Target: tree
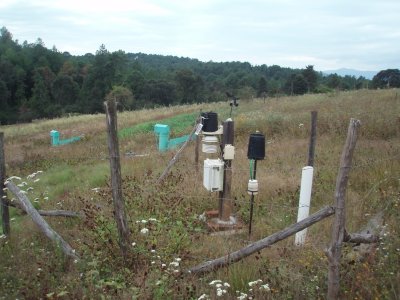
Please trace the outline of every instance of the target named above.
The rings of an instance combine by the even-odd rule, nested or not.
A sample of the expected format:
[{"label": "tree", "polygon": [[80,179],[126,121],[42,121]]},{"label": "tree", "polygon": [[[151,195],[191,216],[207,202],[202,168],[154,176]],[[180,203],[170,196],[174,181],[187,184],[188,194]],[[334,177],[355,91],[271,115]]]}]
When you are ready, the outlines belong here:
[{"label": "tree", "polygon": [[70,112],[78,109],[73,105],[77,102],[79,95],[79,87],[77,83],[76,83],[71,76],[59,74],[52,83],[51,89],[51,93],[54,99],[54,103],[62,107],[64,112]]},{"label": "tree", "polygon": [[313,70],[313,65],[308,65],[302,72],[302,74],[307,84],[307,89],[308,93],[313,92],[315,89],[317,85],[317,81],[318,77],[317,76],[317,72]]},{"label": "tree", "polygon": [[46,81],[39,70],[36,70],[34,76],[34,85],[33,89],[32,96],[29,103],[30,108],[32,111],[34,119],[35,118],[52,117],[55,116],[51,114],[51,107],[52,103],[51,96],[48,86],[46,83]]},{"label": "tree", "polygon": [[178,92],[180,96],[180,103],[192,103],[198,101],[200,97],[202,88],[204,84],[200,76],[196,76],[191,70],[187,69],[181,69],[176,72],[175,80],[176,80]]},{"label": "tree", "polygon": [[261,76],[258,82],[257,96],[259,97],[266,94],[267,92],[267,82],[264,76]]},{"label": "tree", "polygon": [[306,80],[302,74],[292,74],[285,84],[285,88],[284,88],[286,92],[287,93],[291,95],[301,95],[306,93],[308,89],[308,85]]},{"label": "tree", "polygon": [[373,77],[372,83],[374,88],[389,88],[400,87],[400,73],[399,69],[386,69],[388,70],[383,70],[381,71]]},{"label": "tree", "polygon": [[122,86],[113,86],[112,90],[107,94],[106,99],[106,100],[113,99],[117,102],[117,106],[120,111],[132,109],[134,106],[134,98],[132,93],[129,89]]},{"label": "tree", "polygon": [[330,74],[327,78],[327,86],[333,89],[339,89],[341,85],[341,80],[340,76],[335,73],[336,74]]},{"label": "tree", "polygon": [[111,90],[114,83],[114,77],[116,73],[116,67],[115,60],[107,50],[103,44],[102,44],[96,53],[93,65],[89,68],[89,72],[83,84],[81,95],[81,108],[83,112],[90,113],[100,112],[103,111],[103,104],[106,94]]},{"label": "tree", "polygon": [[164,80],[150,80],[146,81],[144,89],[143,97],[145,101],[145,104],[148,104],[152,106],[155,104],[168,106],[173,103],[176,97],[176,89],[175,85],[171,82]]}]

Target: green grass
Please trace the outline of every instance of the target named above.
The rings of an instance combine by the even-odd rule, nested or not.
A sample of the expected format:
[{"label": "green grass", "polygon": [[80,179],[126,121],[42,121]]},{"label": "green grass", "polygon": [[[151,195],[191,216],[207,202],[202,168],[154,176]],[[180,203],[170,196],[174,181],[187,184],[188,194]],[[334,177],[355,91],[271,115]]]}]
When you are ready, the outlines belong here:
[{"label": "green grass", "polygon": [[154,125],[158,123],[170,126],[171,133],[174,135],[178,135],[183,134],[188,127],[194,125],[198,114],[196,113],[189,114],[183,114],[172,117],[159,120],[155,121],[150,121],[135,125],[130,127],[122,128],[118,134],[121,139],[134,136],[141,133],[148,133],[154,131]]}]

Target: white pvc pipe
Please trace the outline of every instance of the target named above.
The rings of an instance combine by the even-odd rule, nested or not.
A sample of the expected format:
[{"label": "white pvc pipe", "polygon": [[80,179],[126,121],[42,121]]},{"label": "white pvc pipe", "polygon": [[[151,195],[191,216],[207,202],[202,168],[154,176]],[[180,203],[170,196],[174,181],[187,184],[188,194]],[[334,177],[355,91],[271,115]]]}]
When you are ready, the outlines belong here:
[{"label": "white pvc pipe", "polygon": [[[313,176],[313,167],[307,166],[302,169],[301,185],[300,192],[299,207],[297,221],[298,222],[308,217],[309,215],[312,188]],[[307,228],[301,231],[296,233],[295,240],[295,245],[304,245],[306,237]]]}]

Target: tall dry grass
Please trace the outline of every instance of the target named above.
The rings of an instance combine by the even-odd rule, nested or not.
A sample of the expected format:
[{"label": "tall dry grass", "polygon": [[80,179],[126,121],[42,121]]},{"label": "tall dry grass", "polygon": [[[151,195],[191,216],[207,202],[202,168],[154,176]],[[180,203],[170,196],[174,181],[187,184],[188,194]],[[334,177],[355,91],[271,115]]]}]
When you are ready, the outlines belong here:
[{"label": "tall dry grass", "polygon": [[[256,294],[257,298],[286,299],[325,298],[327,262],[323,252],[330,239],[331,218],[309,228],[307,244],[300,250],[293,246],[293,239],[287,239],[233,266],[198,278],[184,277],[160,267],[179,256],[182,260],[181,270],[206,260],[228,254],[251,242],[273,233],[296,221],[301,168],[306,165],[310,130],[310,111],[318,110],[316,154],[311,212],[333,203],[336,176],[350,118],[359,118],[362,124],[351,171],[346,200],[346,226],[349,231],[358,231],[378,212],[384,212],[386,228],[382,246],[361,262],[353,258],[351,246],[344,249],[341,285],[343,298],[393,298],[398,292],[400,237],[399,233],[400,125],[400,104],[399,89],[374,91],[366,90],[328,94],[287,97],[241,101],[240,106],[234,110],[236,155],[233,164],[232,195],[235,213],[246,228],[249,220],[249,196],[246,192],[249,169],[247,146],[249,134],[257,130],[266,134],[266,159],[258,162],[257,175],[261,191],[255,199],[253,233],[250,238],[245,231],[231,236],[212,236],[207,233],[205,225],[197,217],[205,211],[218,209],[217,194],[204,191],[202,184],[202,164],[197,171],[194,161],[194,144],[190,144],[163,185],[158,187],[153,184],[175,152],[158,153],[154,133],[144,133],[120,140],[121,161],[128,218],[135,246],[132,250],[134,261],[124,265],[119,256],[112,212],[104,115],[79,116],[0,128],[5,133],[7,170],[9,175],[25,176],[40,169],[44,172],[33,193],[39,198],[38,206],[45,209],[58,208],[85,211],[85,221],[50,220],[51,224],[85,257],[82,264],[66,266],[59,253],[51,259],[54,247],[37,232],[29,229],[32,225],[29,219],[13,213],[13,238],[6,244],[0,240],[1,253],[15,256],[9,261],[0,263],[3,270],[0,286],[9,296],[35,298],[62,295],[72,298],[92,297],[121,298],[195,299],[204,293],[213,298],[220,298],[208,283],[215,278],[231,284],[225,299],[237,297],[236,290],[250,294],[248,281],[261,279],[271,287],[269,292]],[[158,120],[178,114],[212,110],[218,112],[221,120],[229,118],[230,108],[226,102],[119,113],[118,118],[119,129],[152,120]],[[84,134],[82,141],[61,147],[50,147],[50,129],[58,129],[64,137]],[[139,233],[145,225],[138,221],[154,217],[160,221],[151,227],[149,236]],[[132,152],[147,156],[134,157],[124,154]],[[43,273],[53,269],[57,270],[53,275]],[[28,275],[22,271],[30,263]],[[23,287],[28,282],[33,282],[32,287]],[[208,156],[201,154],[200,162]]]}]

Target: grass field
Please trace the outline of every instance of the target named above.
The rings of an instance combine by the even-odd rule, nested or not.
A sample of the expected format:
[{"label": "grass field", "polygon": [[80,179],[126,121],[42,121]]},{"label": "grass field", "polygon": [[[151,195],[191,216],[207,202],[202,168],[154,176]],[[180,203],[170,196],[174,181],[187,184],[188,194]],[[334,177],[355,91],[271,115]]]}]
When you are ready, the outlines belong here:
[{"label": "grass field", "polygon": [[[39,232],[29,217],[11,207],[11,238],[0,237],[0,299],[199,299],[322,299],[326,297],[328,265],[324,250],[329,244],[333,217],[309,227],[306,246],[300,248],[293,246],[294,238],[289,238],[226,268],[199,277],[186,275],[183,271],[202,262],[225,255],[296,222],[301,170],[307,161],[311,110],[318,110],[316,155],[311,208],[312,213],[327,205],[333,205],[336,176],[350,118],[361,120],[360,134],[354,155],[346,199],[346,230],[357,233],[376,213],[383,213],[384,228],[379,242],[368,255],[361,257],[352,244],[342,248],[341,273],[341,299],[398,299],[400,295],[400,215],[400,89],[390,89],[273,98],[242,101],[234,113],[236,154],[233,163],[232,195],[235,213],[247,228],[249,217],[249,196],[246,192],[249,175],[249,165],[246,154],[249,134],[257,130],[263,132],[267,137],[266,159],[258,163],[257,169],[260,191],[255,200],[252,237],[244,231],[233,235],[218,236],[210,235],[204,222],[199,217],[203,212],[219,208],[217,195],[206,191],[202,185],[202,162],[197,170],[194,160],[194,143],[189,144],[163,184],[156,186],[155,182],[175,152],[158,153],[152,124],[168,122],[174,135],[179,136],[190,132],[200,111],[216,111],[221,121],[229,117],[230,109],[228,103],[211,103],[120,113],[118,119],[124,197],[131,237],[128,259],[123,260],[119,247],[111,197],[105,116],[101,114],[80,116],[0,127],[4,133],[7,176],[19,176],[29,197],[36,207],[44,210],[61,209],[81,212],[85,218],[71,219],[59,217],[45,217],[50,225],[64,237],[82,258],[78,263],[65,259],[61,251]],[[51,147],[49,132],[53,129],[59,130],[62,138],[81,135],[82,141],[60,147]],[[131,152],[147,156],[124,155]],[[200,161],[208,157],[201,153]]]}]

